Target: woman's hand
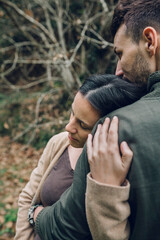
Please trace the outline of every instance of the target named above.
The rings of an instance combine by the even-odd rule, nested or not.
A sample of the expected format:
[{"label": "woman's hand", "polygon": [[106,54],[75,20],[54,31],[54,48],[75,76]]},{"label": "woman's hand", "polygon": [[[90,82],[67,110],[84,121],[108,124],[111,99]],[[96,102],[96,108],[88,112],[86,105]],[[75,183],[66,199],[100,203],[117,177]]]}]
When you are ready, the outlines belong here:
[{"label": "woman's hand", "polygon": [[34,222],[35,222],[37,217],[41,210],[43,210],[44,207],[40,206],[36,208],[34,212]]},{"label": "woman's hand", "polygon": [[[109,118],[106,118],[103,125],[98,125],[96,132],[92,143],[92,138],[93,138],[91,134],[88,135],[87,146],[87,151],[88,159],[90,166],[91,174],[92,178],[101,183],[121,186],[125,180],[133,157],[133,153],[126,142],[122,142],[119,150],[118,139],[118,118],[114,117],[111,123]],[[121,150],[121,155],[120,153]]]}]

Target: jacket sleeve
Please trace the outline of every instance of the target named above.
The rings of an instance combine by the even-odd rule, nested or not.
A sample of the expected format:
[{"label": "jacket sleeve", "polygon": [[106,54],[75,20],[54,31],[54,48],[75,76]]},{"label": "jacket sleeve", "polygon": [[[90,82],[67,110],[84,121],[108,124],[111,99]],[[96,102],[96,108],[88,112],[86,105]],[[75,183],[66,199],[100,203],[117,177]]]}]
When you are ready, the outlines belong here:
[{"label": "jacket sleeve", "polygon": [[125,240],[129,239],[130,228],[129,225],[128,218],[130,214],[130,208],[128,202],[129,195],[130,185],[128,181],[126,181],[126,185],[121,187],[117,186],[113,186],[105,184],[101,184],[91,178],[89,173],[87,176],[86,203],[86,211],[87,219],[92,236],[93,240]]},{"label": "jacket sleeve", "polygon": [[34,231],[32,227],[30,225],[28,221],[28,210],[31,205],[36,192],[43,175],[44,171],[44,165],[49,164],[50,158],[50,154],[53,144],[53,138],[51,138],[46,147],[38,163],[38,166],[32,171],[29,182],[27,184],[22,191],[19,197],[18,204],[18,212],[16,226],[16,234],[14,238],[16,240],[30,240],[34,239]]}]

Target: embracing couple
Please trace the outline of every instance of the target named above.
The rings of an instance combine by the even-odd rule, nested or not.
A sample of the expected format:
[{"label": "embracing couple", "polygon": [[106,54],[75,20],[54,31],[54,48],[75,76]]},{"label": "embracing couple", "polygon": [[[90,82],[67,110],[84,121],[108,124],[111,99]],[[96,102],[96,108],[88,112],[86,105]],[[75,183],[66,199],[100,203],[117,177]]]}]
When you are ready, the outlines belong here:
[{"label": "embracing couple", "polygon": [[[67,132],[54,136],[47,145],[36,169],[32,172],[30,180],[19,196],[19,208],[15,240],[39,239],[44,240],[79,240],[83,239],[104,240],[120,240],[124,239],[143,240],[160,239],[160,193],[159,189],[160,181],[160,101],[160,0],[120,0],[114,12],[111,29],[114,40],[114,50],[118,57],[116,76],[110,75],[97,75],[89,77],[78,91],[73,102],[70,120],[66,128]],[[83,146],[87,139],[87,145]]]}]

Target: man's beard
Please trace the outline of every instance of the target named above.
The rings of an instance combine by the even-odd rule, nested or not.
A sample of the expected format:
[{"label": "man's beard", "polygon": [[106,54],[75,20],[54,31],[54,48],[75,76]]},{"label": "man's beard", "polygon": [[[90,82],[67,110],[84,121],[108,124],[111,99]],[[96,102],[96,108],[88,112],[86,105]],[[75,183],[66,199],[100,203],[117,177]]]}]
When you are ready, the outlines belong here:
[{"label": "man's beard", "polygon": [[138,53],[132,66],[132,68],[130,72],[130,79],[128,79],[132,82],[136,82],[135,83],[141,86],[143,86],[147,85],[147,82],[149,77],[151,73],[149,66],[149,64],[141,53]]}]

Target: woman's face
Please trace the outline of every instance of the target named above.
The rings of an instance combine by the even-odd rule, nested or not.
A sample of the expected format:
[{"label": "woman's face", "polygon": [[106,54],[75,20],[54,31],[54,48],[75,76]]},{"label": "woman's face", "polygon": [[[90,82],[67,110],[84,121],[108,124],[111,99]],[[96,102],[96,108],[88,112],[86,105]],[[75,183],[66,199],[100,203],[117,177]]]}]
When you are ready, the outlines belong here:
[{"label": "woman's face", "polygon": [[100,115],[98,111],[94,108],[92,106],[88,101],[89,100],[85,99],[83,95],[79,92],[78,92],[75,97],[73,102],[72,105],[71,113],[69,122],[66,126],[66,131],[68,131],[68,137],[71,145],[76,148],[82,148],[84,145],[87,139],[88,135],[91,131],[93,127],[97,121],[100,117]]}]

